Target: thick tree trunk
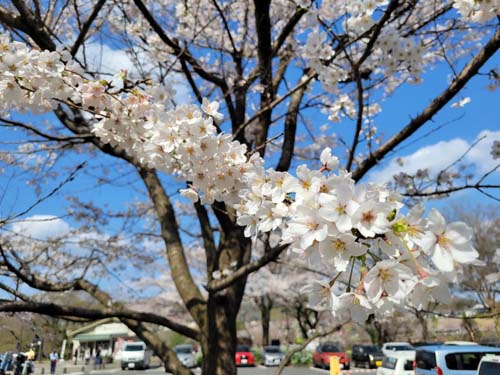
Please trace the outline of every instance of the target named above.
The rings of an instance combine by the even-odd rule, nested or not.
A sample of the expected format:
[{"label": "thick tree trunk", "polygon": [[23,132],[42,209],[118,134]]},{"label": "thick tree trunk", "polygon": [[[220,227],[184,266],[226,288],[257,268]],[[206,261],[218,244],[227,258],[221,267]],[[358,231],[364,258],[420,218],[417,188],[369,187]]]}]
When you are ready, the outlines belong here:
[{"label": "thick tree trunk", "polygon": [[308,331],[306,324],[306,323],[303,319],[303,315],[302,313],[303,307],[300,303],[295,306],[295,316],[299,326],[302,336],[303,339],[306,340],[309,338]]},{"label": "thick tree trunk", "polygon": [[475,330],[475,323],[473,320],[469,319],[463,319],[463,326],[465,329],[469,337],[469,340],[475,342],[476,342],[477,338],[477,336]]},{"label": "thick tree trunk", "polygon": [[210,299],[208,307],[208,321],[209,327],[204,338],[202,340],[203,359],[202,372],[203,375],[236,375],[237,371],[235,363],[235,350],[237,342],[236,327],[236,312],[224,296],[220,296]]},{"label": "thick tree trunk", "polygon": [[425,318],[424,314],[418,311],[416,311],[416,317],[422,329],[421,335],[423,343],[429,341],[429,333],[427,324],[427,320]]},{"label": "thick tree trunk", "polygon": [[370,315],[365,324],[365,329],[369,335],[373,344],[380,346],[382,346],[382,345],[385,341],[384,339],[386,335],[384,333],[383,327],[376,320],[375,315],[371,314],[373,315]]},{"label": "thick tree trunk", "polygon": [[[229,287],[219,291],[209,293],[206,308],[206,327],[202,331],[201,342],[203,353],[202,375],[236,375],[237,371],[235,363],[235,353],[237,342],[237,328],[236,323],[246,283],[246,277],[242,277]],[[220,270],[228,267],[235,258],[243,263],[248,262],[250,257],[251,242],[247,240],[237,231],[228,231],[222,241],[218,261]]]},{"label": "thick tree trunk", "polygon": [[260,297],[259,305],[261,313],[262,337],[262,346],[266,346],[270,344],[269,333],[270,327],[271,311],[273,306],[273,302],[270,296],[267,295]]}]

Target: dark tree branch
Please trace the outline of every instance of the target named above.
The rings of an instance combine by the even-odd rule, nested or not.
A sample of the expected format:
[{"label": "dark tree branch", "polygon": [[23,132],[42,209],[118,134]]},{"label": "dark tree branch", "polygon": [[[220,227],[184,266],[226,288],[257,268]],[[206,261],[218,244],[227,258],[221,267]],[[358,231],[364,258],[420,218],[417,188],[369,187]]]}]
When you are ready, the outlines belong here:
[{"label": "dark tree branch", "polygon": [[321,332],[316,333],[303,342],[301,345],[288,352],[281,362],[278,368],[275,373],[275,375],[281,375],[284,369],[289,363],[292,357],[295,353],[299,352],[305,348],[309,343],[318,338],[327,336],[341,330],[344,324],[340,324],[328,330]]},{"label": "dark tree branch", "polygon": [[358,181],[387,154],[397,146],[408,138],[436,114],[477,74],[479,70],[497,51],[500,47],[500,28],[497,29],[495,33],[474,58],[472,58],[452,83],[438,96],[416,117],[399,132],[392,137],[375,151],[366,158],[352,174],[353,180]]},{"label": "dark tree branch", "polygon": [[[289,104],[288,105],[288,112],[285,119],[284,126],[284,138],[281,155],[276,170],[279,171],[287,171],[290,167],[294,152],[295,139],[296,139],[297,122],[300,106],[308,86],[309,85],[303,85],[291,95]],[[308,72],[306,71],[301,80],[307,80]]]},{"label": "dark tree branch", "polygon": [[233,284],[238,280],[263,267],[269,263],[276,260],[283,251],[287,249],[288,245],[281,245],[267,251],[265,253],[262,257],[243,266],[239,268],[234,272],[228,276],[219,280],[213,280],[209,283],[208,283],[206,288],[209,292],[213,292],[221,290],[227,288]]},{"label": "dark tree branch", "polygon": [[63,306],[52,303],[29,301],[20,301],[14,302],[4,300],[0,302],[0,311],[5,312],[30,312],[52,316],[63,316],[92,319],[94,320],[115,317],[113,318],[130,319],[139,322],[150,323],[166,327],[195,340],[199,340],[199,332],[191,328],[177,323],[156,314],[126,310],[122,310],[115,308],[110,308],[94,309],[77,306]]},{"label": "dark tree branch", "polygon": [[94,7],[92,12],[89,17],[82,26],[79,34],[75,42],[72,47],[70,52],[72,56],[76,55],[78,50],[85,40],[88,32],[93,23],[107,0],[99,0]]},{"label": "dark tree branch", "polygon": [[356,67],[359,69],[363,62],[368,58],[372,51],[372,49],[376,42],[381,32],[384,25],[389,19],[394,11],[398,6],[399,0],[391,0],[386,9],[383,15],[377,23],[373,29],[372,34],[362,55],[356,63]]},{"label": "dark tree branch", "polygon": [[[440,190],[436,190],[428,192],[418,192],[420,191],[409,193],[402,193],[403,196],[410,197],[429,197],[443,195],[448,195],[455,192],[468,189],[474,189],[478,190],[483,189],[496,189],[500,188],[500,185],[490,184],[481,184],[477,183],[472,185],[468,184],[461,186]],[[495,198],[496,200],[500,200],[500,198]]]},{"label": "dark tree branch", "polygon": [[217,252],[217,247],[216,247],[212,228],[210,222],[209,216],[207,211],[205,207],[199,201],[194,204],[198,219],[200,223],[202,236],[206,255],[207,267],[207,279],[210,281],[212,278],[212,274],[215,269],[215,264]]},{"label": "dark tree branch", "polygon": [[33,126],[21,122],[8,119],[4,118],[0,118],[0,122],[27,130],[34,134],[46,139],[49,141],[58,142],[66,142],[83,141],[94,138],[94,135],[90,133],[86,134],[71,136],[58,137],[41,131]]},{"label": "dark tree branch", "polygon": [[206,324],[204,311],[205,313],[206,303],[201,293],[193,279],[186,259],[182,242],[179,233],[175,212],[170,200],[163,187],[155,171],[142,167],[136,167],[147,188],[151,199],[154,204],[159,222],[161,227],[161,233],[165,243],[172,276],[178,291],[185,305],[195,321],[202,327]]},{"label": "dark tree branch", "polygon": [[265,143],[267,139],[269,127],[271,122],[272,110],[270,103],[272,103],[274,95],[272,73],[272,46],[271,37],[270,0],[254,0],[257,37],[258,69],[259,70],[260,82],[263,87],[263,91],[260,98],[260,104],[261,110],[258,116],[258,121],[255,126],[257,127],[255,145],[260,155],[264,156],[266,147]]},{"label": "dark tree branch", "polygon": [[165,366],[165,370],[177,375],[193,375],[194,373],[183,365],[174,351],[166,344],[164,340],[159,339],[157,335],[153,332],[140,321],[127,319],[121,319],[127,326],[135,332],[137,336],[148,344],[162,360]]}]

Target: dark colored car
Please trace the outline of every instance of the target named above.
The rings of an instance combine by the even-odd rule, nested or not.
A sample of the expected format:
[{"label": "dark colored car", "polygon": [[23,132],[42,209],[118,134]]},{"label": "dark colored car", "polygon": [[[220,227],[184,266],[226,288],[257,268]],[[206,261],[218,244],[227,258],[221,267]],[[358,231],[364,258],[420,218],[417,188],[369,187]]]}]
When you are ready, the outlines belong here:
[{"label": "dark colored car", "polygon": [[254,354],[250,351],[250,347],[247,345],[238,345],[236,349],[235,358],[235,362],[237,366],[253,366],[255,365]]},{"label": "dark colored car", "polygon": [[351,359],[352,363],[354,367],[358,367],[373,368],[381,366],[384,357],[382,352],[378,346],[374,345],[353,345]]},{"label": "dark colored car", "polygon": [[313,354],[313,366],[318,367],[329,369],[330,365],[330,357],[335,356],[339,358],[340,367],[346,370],[350,368],[350,363],[346,353],[340,350],[336,344],[330,343],[323,343],[318,346]]}]

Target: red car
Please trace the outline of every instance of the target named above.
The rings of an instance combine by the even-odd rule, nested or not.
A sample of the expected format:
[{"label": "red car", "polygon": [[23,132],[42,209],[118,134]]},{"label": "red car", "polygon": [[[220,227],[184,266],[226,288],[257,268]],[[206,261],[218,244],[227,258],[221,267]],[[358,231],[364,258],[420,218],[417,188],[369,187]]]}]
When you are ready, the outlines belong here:
[{"label": "red car", "polygon": [[349,358],[348,358],[345,352],[341,352],[335,344],[329,343],[323,343],[318,346],[313,354],[313,366],[318,367],[329,369],[330,365],[330,357],[335,356],[339,358],[340,365],[341,369],[349,370],[350,366]]},{"label": "red car", "polygon": [[250,347],[247,345],[238,345],[236,349],[235,357],[235,361],[237,366],[255,366],[254,355],[250,350]]}]

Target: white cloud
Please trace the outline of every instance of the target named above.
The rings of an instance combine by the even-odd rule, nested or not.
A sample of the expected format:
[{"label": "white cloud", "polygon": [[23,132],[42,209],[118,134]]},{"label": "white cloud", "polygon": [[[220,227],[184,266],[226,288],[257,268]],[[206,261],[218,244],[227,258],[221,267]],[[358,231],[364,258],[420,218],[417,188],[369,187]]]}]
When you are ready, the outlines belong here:
[{"label": "white cloud", "polygon": [[51,237],[63,235],[69,232],[71,229],[70,225],[63,220],[55,216],[49,215],[33,215],[20,222],[12,223],[11,230],[17,234],[42,240],[47,239]]},{"label": "white cloud", "polygon": [[[136,70],[134,65],[131,59],[125,51],[120,49],[113,49],[105,44],[87,43],[85,46],[85,55],[90,69],[107,73],[114,74],[118,72],[122,69],[125,69],[131,72],[135,72]],[[83,49],[80,49],[77,58],[83,60]]]},{"label": "white cloud", "polygon": [[[463,159],[462,163],[469,164],[473,164],[477,173],[481,174],[490,170],[497,164],[492,158],[490,153],[492,145],[494,141],[500,139],[500,131],[483,130],[473,142],[468,142],[461,138],[455,138],[448,141],[443,141],[430,145],[425,146],[411,154],[391,159],[383,169],[375,171],[370,175],[370,180],[380,183],[391,181],[393,176],[402,172],[413,174],[419,169],[428,169],[431,176],[436,174],[460,158],[471,147],[473,143],[478,142],[467,154]],[[403,165],[398,164],[398,159],[402,159]]]},{"label": "white cloud", "polygon": [[477,139],[482,139],[477,146],[470,151],[467,156],[467,160],[475,164],[478,168],[480,172],[485,173],[491,170],[494,166],[498,164],[498,160],[493,160],[491,153],[492,147],[495,140],[500,140],[500,130],[496,131],[484,130],[478,135]]}]

